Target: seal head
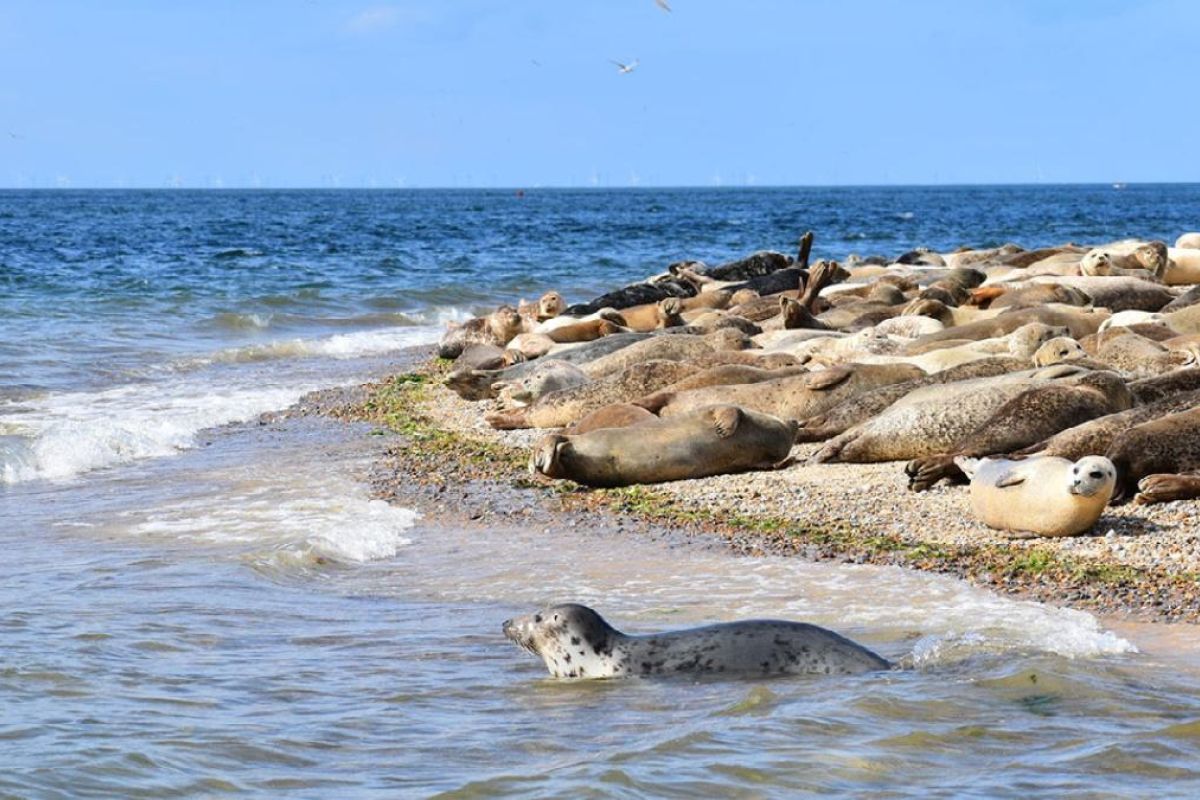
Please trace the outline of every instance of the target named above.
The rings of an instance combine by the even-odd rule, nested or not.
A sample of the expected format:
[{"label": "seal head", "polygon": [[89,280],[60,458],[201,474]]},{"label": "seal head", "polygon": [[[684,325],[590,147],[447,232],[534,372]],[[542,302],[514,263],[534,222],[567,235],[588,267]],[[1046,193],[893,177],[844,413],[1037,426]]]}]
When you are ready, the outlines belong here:
[{"label": "seal head", "polygon": [[1106,497],[1110,496],[1116,483],[1116,469],[1113,463],[1108,458],[1100,456],[1089,456],[1076,461],[1071,470],[1068,492],[1073,495],[1084,497],[1092,497],[1102,493]]}]

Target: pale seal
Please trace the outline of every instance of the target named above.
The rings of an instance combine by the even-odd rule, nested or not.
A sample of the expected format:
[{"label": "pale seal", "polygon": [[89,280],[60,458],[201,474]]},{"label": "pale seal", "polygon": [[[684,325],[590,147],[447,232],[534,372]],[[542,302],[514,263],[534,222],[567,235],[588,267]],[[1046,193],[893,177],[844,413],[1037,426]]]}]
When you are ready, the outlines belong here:
[{"label": "pale seal", "polygon": [[702,673],[735,676],[762,676],[792,674],[854,674],[891,669],[893,665],[883,657],[834,632],[811,624],[774,620],[749,620],[639,636],[624,634],[612,627],[594,610],[574,603],[548,607],[541,612],[504,621],[502,629],[505,636],[521,647],[542,659],[553,678],[599,678]]},{"label": "pale seal", "polygon": [[787,466],[796,424],[729,405],[719,405],[700,409],[675,418],[644,423],[632,428],[615,428],[595,430],[579,436],[549,435],[535,446],[530,462],[532,474],[558,479],[568,479],[584,485],[607,487],[655,483]]},{"label": "pale seal", "polygon": [[1005,531],[1014,538],[1074,536],[1088,530],[1096,523],[1108,502],[1116,482],[1117,469],[1109,459],[1098,456],[1087,456],[1075,462],[1060,458],[1047,456],[1017,461],[1002,459],[960,459],[959,467],[971,477],[970,494],[972,509],[981,522],[992,528]]}]

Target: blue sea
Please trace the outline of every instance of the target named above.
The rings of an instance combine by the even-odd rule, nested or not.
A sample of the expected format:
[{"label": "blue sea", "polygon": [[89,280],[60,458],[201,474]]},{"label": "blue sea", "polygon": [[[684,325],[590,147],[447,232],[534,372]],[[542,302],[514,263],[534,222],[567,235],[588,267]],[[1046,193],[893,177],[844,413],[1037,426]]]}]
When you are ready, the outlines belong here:
[{"label": "blue sea", "polygon": [[[912,248],[1101,242],[1131,236],[1168,240],[1200,227],[1200,185],[564,190],[112,191],[0,191],[0,549],[0,797],[790,797],[813,793],[871,797],[1194,796],[1200,792],[1200,638],[1191,629],[1130,623],[993,595],[945,577],[881,568],[734,556],[715,546],[649,537],[592,523],[561,531],[551,520],[447,526],[426,513],[373,500],[364,478],[387,441],[363,428],[317,418],[263,418],[317,389],[354,385],[409,366],[448,323],[555,288],[576,303],[690,257],[715,264],[764,248],[792,252],[804,230],[815,231],[814,258],[899,254]],[[635,632],[745,616],[785,616],[831,626],[912,667],[902,672],[843,680],[558,682],[498,633],[501,620],[547,602],[584,601]]]}]

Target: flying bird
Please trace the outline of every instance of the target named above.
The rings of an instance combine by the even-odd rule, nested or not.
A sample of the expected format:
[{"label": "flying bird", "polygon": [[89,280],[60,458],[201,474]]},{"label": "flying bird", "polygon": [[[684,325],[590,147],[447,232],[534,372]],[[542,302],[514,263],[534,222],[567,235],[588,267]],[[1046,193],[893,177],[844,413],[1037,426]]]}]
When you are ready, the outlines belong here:
[{"label": "flying bird", "polygon": [[666,0],[655,0],[655,4],[661,9],[666,12],[670,13],[672,10],[670,6]]},{"label": "flying bird", "polygon": [[627,64],[614,60],[609,60],[616,65],[620,74],[629,74],[640,64],[636,58],[628,64]]}]

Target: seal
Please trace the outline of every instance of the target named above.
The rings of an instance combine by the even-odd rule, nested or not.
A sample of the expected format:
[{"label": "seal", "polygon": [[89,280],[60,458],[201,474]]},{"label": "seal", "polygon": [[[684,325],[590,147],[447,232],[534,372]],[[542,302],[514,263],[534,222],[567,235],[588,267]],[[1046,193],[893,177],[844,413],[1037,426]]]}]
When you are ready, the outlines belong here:
[{"label": "seal", "polygon": [[1190,247],[1177,247],[1168,249],[1169,263],[1164,275],[1164,282],[1169,285],[1181,285],[1194,284],[1200,282],[1200,248]]},{"label": "seal", "polygon": [[552,606],[537,613],[504,621],[502,628],[505,637],[542,659],[553,678],[602,678],[699,673],[757,677],[790,674],[855,674],[892,669],[892,663],[862,646],[830,630],[806,623],[774,620],[747,620],[647,635],[627,635],[615,629],[594,610],[576,603]]},{"label": "seal", "polygon": [[542,295],[534,305],[521,301],[518,305],[518,310],[522,317],[539,323],[553,318],[563,313],[566,308],[566,304],[561,294],[555,291],[548,291]]},{"label": "seal", "polygon": [[477,317],[459,325],[452,324],[440,340],[438,347],[438,354],[441,358],[456,359],[466,347],[472,344],[489,344],[499,347],[503,347],[522,331],[523,321],[517,309],[507,305],[502,305],[495,312],[483,317]]},{"label": "seal", "polygon": [[627,403],[620,403],[605,406],[590,413],[563,430],[564,435],[581,435],[598,429],[632,427],[658,418],[642,407]]},{"label": "seal", "polygon": [[1109,459],[1098,456],[1089,456],[1076,461],[1047,456],[1015,461],[1004,459],[960,459],[959,467],[971,477],[970,498],[973,511],[977,518],[989,527],[1007,532],[1013,538],[1076,536],[1091,528],[1099,518],[1108,502],[1116,483],[1117,469]]},{"label": "seal", "polygon": [[1139,424],[1117,435],[1105,455],[1116,465],[1118,480],[1113,502],[1121,502],[1131,499],[1137,492],[1138,481],[1150,475],[1164,473],[1173,474],[1194,472],[1200,468],[1200,408],[1194,408]]},{"label": "seal", "polygon": [[576,437],[551,433],[535,446],[530,463],[531,473],[551,478],[568,479],[587,486],[611,487],[655,483],[755,470],[782,468],[790,464],[789,456],[796,425],[770,416],[728,405],[706,407],[675,418],[644,423],[633,428],[598,429]]},{"label": "seal", "polygon": [[1043,367],[1067,361],[1086,359],[1089,355],[1078,342],[1069,337],[1056,337],[1044,342],[1033,355],[1034,366]]},{"label": "seal", "polygon": [[1157,311],[1174,299],[1174,295],[1162,284],[1135,277],[1095,276],[1079,276],[1075,277],[1042,277],[1034,279],[1034,283],[1055,283],[1078,289],[1091,297],[1095,306],[1106,308],[1113,312],[1128,310]]},{"label": "seal", "polygon": [[698,371],[700,367],[690,362],[653,360],[635,364],[620,373],[541,395],[527,407],[493,412],[484,415],[484,419],[495,429],[554,428],[567,426],[581,419],[589,413],[608,405],[633,401]]},{"label": "seal", "polygon": [[916,389],[935,384],[949,383],[976,378],[995,376],[1026,369],[1029,365],[1024,359],[1005,357],[991,357],[970,362],[926,377],[880,387],[845,400],[824,413],[801,420],[795,441],[801,443],[824,441],[842,433],[851,427],[867,420],[883,411],[893,403]]},{"label": "seal", "polygon": [[[663,392],[672,393],[711,386],[749,384],[809,373],[808,369],[803,366],[786,367],[777,369],[766,369],[749,365],[729,364],[701,370],[659,390]],[[654,405],[655,399],[651,396],[638,401],[647,405]]]},{"label": "seal", "polygon": [[556,344],[569,343],[587,342],[619,333],[628,333],[633,331],[617,322],[604,318],[590,320],[559,326],[548,330],[545,335]]},{"label": "seal", "polygon": [[[1139,424],[1193,408],[1200,404],[1200,389],[1171,394],[1117,413],[1107,415],[1075,425],[1031,446],[1015,451],[1014,456],[1043,455],[1052,455],[1074,460],[1090,455],[1102,455],[1108,452],[1114,439],[1121,433]],[[1136,382],[1130,385],[1131,390],[1136,386]]]},{"label": "seal", "polygon": [[719,351],[747,349],[752,343],[748,336],[734,329],[723,329],[707,335],[672,334],[653,337],[594,360],[582,365],[582,369],[592,378],[600,378],[617,373],[637,363],[652,360],[687,361],[698,355]]},{"label": "seal", "polygon": [[583,385],[589,382],[589,378],[576,365],[553,359],[549,359],[538,362],[534,370],[522,378],[513,381],[494,384],[501,406],[508,408],[524,407],[547,394]]},{"label": "seal", "polygon": [[1200,233],[1196,232],[1190,232],[1182,235],[1175,242],[1174,247],[1178,249],[1200,249]]},{"label": "seal", "polygon": [[[537,368],[536,361],[516,361],[504,370],[454,369],[444,380],[444,384],[462,398],[471,401],[496,397],[497,391],[493,388],[496,383],[521,379]],[[628,333],[609,336],[590,342],[567,346],[553,354],[555,359],[581,365],[653,337],[650,333]]]},{"label": "seal", "polygon": [[662,393],[655,396],[653,403],[644,403],[647,408],[665,418],[686,414],[710,404],[732,404],[782,419],[799,420],[822,412],[855,395],[882,386],[922,377],[926,374],[917,367],[907,364],[851,364],[828,368],[802,375],[775,379],[758,383],[712,386],[675,393]]},{"label": "seal", "polygon": [[955,443],[977,430],[1006,403],[1033,386],[1084,374],[1086,370],[1062,364],[1051,367],[919,388],[902,397],[877,416],[855,426],[829,441],[811,459],[816,463],[870,463],[921,458],[951,451]]},{"label": "seal", "polygon": [[506,364],[504,350],[494,345],[488,344],[471,344],[464,348],[453,364],[455,370],[473,370],[502,369]]},{"label": "seal", "polygon": [[959,475],[958,463],[960,458],[976,458],[1007,453],[1034,444],[1082,422],[1129,410],[1133,404],[1133,398],[1124,381],[1113,372],[1097,371],[1074,378],[1030,388],[1006,403],[975,430],[955,443],[950,452],[916,459],[907,465],[905,471],[910,478],[909,489],[922,492],[944,478],[956,479]]}]

